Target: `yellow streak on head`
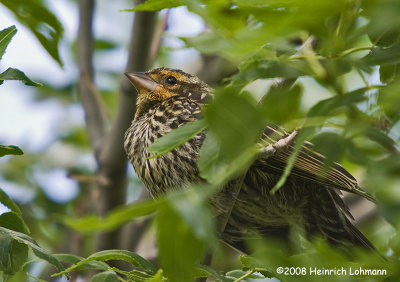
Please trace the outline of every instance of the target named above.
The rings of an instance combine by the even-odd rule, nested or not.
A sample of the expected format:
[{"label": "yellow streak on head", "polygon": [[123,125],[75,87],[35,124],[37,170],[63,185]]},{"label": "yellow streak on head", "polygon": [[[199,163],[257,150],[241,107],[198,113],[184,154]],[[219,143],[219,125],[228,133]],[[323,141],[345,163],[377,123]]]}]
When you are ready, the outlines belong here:
[{"label": "yellow streak on head", "polygon": [[176,96],[177,94],[171,91],[166,89],[163,85],[159,84],[155,87],[155,91],[150,91],[149,89],[141,88],[138,93],[137,100],[137,108],[136,115],[140,115],[144,112],[145,112],[147,108],[154,104],[161,102],[169,98],[169,97]]},{"label": "yellow streak on head", "polygon": [[161,84],[157,86],[156,89],[155,93],[158,99],[156,100],[160,101],[164,100],[170,97],[177,95],[177,93],[175,93],[167,89],[162,85]]}]

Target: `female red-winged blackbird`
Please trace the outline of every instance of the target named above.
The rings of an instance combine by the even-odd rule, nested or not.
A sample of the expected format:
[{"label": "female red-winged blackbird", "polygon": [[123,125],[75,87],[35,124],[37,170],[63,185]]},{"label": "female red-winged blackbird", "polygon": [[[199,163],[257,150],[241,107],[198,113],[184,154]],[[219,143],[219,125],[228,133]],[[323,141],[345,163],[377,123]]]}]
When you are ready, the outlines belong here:
[{"label": "female red-winged blackbird", "polygon": [[[352,217],[347,207],[339,195],[339,190],[349,191],[370,199],[369,195],[358,186],[355,179],[343,168],[338,164],[331,165],[324,177],[320,177],[324,167],[323,156],[310,149],[311,143],[303,147],[285,184],[273,196],[269,192],[281,175],[293,147],[288,146],[276,154],[269,157],[260,157],[251,166],[240,181],[240,192],[235,196],[228,186],[212,198],[211,203],[217,212],[224,213],[225,204],[235,197],[233,208],[221,236],[226,243],[239,250],[246,251],[244,241],[258,234],[283,238],[288,238],[291,228],[297,225],[301,225],[310,239],[316,235],[324,238],[331,243],[343,246],[358,245],[373,249],[373,245],[350,221]],[[210,96],[210,87],[198,78],[182,71],[164,68],[159,68],[143,73],[127,73],[126,75],[138,90],[137,109],[134,120],[125,135],[125,147],[128,157],[138,176],[153,197],[195,183],[202,182],[197,165],[198,153],[205,136],[204,132],[172,151],[160,157],[149,159],[148,146],[156,139],[185,123],[199,119],[202,108]],[[277,127],[267,126],[262,137],[267,139],[274,135],[283,138],[289,134]]]}]

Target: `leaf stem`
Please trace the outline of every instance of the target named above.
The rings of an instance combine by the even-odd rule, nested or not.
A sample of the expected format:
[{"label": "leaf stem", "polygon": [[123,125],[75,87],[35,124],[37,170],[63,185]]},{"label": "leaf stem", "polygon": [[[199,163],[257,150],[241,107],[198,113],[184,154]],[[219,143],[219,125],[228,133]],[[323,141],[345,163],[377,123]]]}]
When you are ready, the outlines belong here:
[{"label": "leaf stem", "polygon": [[291,60],[310,59],[312,59],[321,60],[326,59],[326,57],[320,55],[310,54],[307,54],[303,55],[294,55],[288,58]]},{"label": "leaf stem", "polygon": [[359,68],[356,68],[357,73],[358,73],[361,78],[363,82],[366,86],[367,87],[369,87],[369,85],[365,77],[362,72]]},{"label": "leaf stem", "polygon": [[361,51],[368,50],[372,50],[375,46],[373,45],[371,46],[361,47],[351,48],[344,51],[339,54],[340,57],[343,57],[356,52]]},{"label": "leaf stem", "polygon": [[255,271],[256,270],[252,269],[250,270],[246,273],[237,279],[233,281],[235,282],[239,282],[252,275]]}]

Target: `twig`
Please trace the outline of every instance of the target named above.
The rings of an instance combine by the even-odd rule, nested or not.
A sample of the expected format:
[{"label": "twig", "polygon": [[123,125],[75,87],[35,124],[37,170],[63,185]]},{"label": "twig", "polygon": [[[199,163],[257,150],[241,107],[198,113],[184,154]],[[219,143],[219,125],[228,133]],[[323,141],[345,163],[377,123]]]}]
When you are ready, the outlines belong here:
[{"label": "twig", "polygon": [[92,184],[97,182],[97,177],[93,175],[89,175],[73,174],[68,174],[67,177],[72,179],[80,183],[83,183]]},{"label": "twig", "polygon": [[167,22],[169,14],[169,10],[168,9],[165,15],[158,23],[155,29],[154,35],[150,49],[149,56],[149,64],[152,65],[156,59],[158,53],[161,45],[162,39],[163,34],[167,27]]},{"label": "twig", "polygon": [[290,133],[287,137],[280,139],[276,142],[267,146],[266,148],[262,148],[260,151],[260,155],[265,158],[268,158],[285,149],[294,142],[295,139],[298,134],[299,130],[295,129],[292,133]]},{"label": "twig", "polygon": [[81,80],[84,82],[91,92],[92,98],[96,103],[98,107],[101,111],[101,113],[103,117],[107,122],[111,122],[111,115],[103,101],[101,97],[101,93],[100,92],[95,85],[92,79],[85,73],[84,72],[81,76]]}]

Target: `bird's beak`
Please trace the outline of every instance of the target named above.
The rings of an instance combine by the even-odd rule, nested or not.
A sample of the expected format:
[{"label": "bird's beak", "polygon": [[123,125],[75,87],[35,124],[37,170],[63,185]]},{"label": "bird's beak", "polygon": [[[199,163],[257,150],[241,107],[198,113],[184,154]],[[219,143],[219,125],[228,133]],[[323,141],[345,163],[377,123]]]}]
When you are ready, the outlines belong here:
[{"label": "bird's beak", "polygon": [[150,76],[145,73],[139,72],[134,72],[130,73],[126,72],[125,74],[130,81],[134,85],[138,92],[142,89],[146,89],[152,91],[150,92],[155,92],[156,88],[158,85]]}]

